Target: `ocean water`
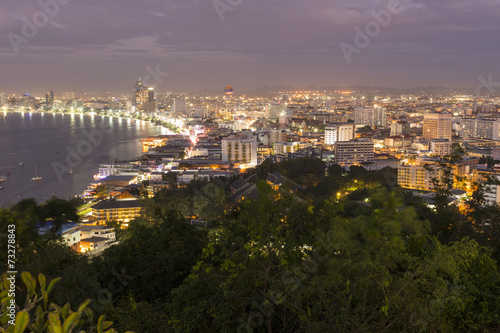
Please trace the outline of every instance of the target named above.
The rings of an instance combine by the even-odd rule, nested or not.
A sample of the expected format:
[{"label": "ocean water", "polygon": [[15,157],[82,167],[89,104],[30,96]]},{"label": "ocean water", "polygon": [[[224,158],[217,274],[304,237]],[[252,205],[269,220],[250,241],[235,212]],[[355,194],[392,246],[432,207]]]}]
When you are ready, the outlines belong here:
[{"label": "ocean water", "polygon": [[[162,128],[143,121],[131,119],[92,115],[43,113],[0,112],[0,177],[4,176],[8,179],[0,184],[4,189],[0,191],[0,206],[7,207],[25,198],[34,198],[39,202],[54,195],[66,199],[83,192],[98,171],[99,162],[133,159],[141,155],[142,149],[141,139],[148,136],[165,134]],[[44,179],[37,182],[30,181],[36,174]],[[69,173],[70,168],[74,173]]]}]

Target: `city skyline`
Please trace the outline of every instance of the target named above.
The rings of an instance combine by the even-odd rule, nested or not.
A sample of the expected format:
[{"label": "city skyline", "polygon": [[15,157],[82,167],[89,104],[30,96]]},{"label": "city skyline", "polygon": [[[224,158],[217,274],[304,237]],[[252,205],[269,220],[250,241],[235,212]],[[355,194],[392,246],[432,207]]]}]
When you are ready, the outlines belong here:
[{"label": "city skyline", "polygon": [[[153,72],[160,72],[156,91],[196,91],[233,85],[237,91],[251,91],[264,86],[349,86],[354,85],[411,88],[417,86],[443,86],[451,88],[476,87],[479,77],[495,79],[495,58],[499,48],[494,42],[499,26],[497,18],[500,8],[497,0],[485,0],[476,2],[444,0],[437,3],[429,1],[335,1],[317,0],[308,2],[272,0],[268,1],[153,1],[142,2],[109,0],[105,3],[93,1],[79,2],[66,0],[31,2],[23,0],[0,5],[0,33],[4,36],[0,43],[0,59],[2,63],[2,91],[9,93],[24,91],[41,93],[45,90],[85,92],[108,91],[114,94],[130,93],[130,83]],[[36,28],[30,31],[29,24]]]}]

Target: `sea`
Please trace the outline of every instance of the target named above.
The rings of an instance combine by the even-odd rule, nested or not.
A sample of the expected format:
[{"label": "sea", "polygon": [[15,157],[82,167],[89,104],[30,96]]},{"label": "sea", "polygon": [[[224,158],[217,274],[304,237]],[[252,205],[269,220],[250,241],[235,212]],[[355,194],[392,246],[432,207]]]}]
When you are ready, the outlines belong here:
[{"label": "sea", "polygon": [[[6,208],[23,199],[33,198],[40,203],[53,196],[65,199],[81,194],[94,179],[94,175],[98,174],[99,163],[130,160],[139,157],[143,150],[141,141],[144,137],[166,134],[168,130],[142,120],[94,115],[33,112],[0,112],[0,177],[6,177],[6,181],[0,182],[0,207]],[[31,181],[34,176],[43,178],[38,181]]]}]

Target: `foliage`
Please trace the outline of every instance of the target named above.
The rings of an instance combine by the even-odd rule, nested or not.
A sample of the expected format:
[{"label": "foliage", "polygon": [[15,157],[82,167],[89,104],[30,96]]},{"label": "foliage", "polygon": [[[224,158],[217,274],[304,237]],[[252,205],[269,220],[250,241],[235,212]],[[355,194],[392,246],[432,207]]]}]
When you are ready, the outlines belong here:
[{"label": "foliage", "polygon": [[[63,333],[80,332],[112,333],[117,331],[111,328],[112,322],[105,321],[105,315],[98,317],[95,323],[94,313],[88,306],[91,301],[90,298],[81,304],[76,312],[71,310],[69,303],[62,307],[49,301],[49,295],[61,278],[53,279],[47,284],[46,278],[43,274],[39,274],[37,279],[27,272],[23,272],[21,276],[24,286],[22,290],[17,290],[15,303],[10,302],[14,299],[9,295],[11,282],[8,279],[7,274],[2,275],[0,286],[0,296],[1,300],[0,311],[2,315],[0,318],[1,332],[22,333],[27,329],[31,332],[47,332],[54,333],[59,332]],[[16,311],[15,320],[15,325],[11,324],[13,320],[9,306],[14,306]],[[24,298],[24,304],[22,308],[17,304],[23,303],[21,298]]]},{"label": "foliage", "polygon": [[365,332],[398,331],[448,331],[477,329],[499,321],[499,309],[497,304],[499,277],[497,268],[488,251],[473,241],[466,239],[445,246],[429,233],[430,227],[427,222],[419,220],[412,207],[402,207],[401,195],[381,189],[372,195],[370,201],[375,209],[348,219],[339,215],[343,210],[342,204],[330,204],[317,213],[313,207],[299,206],[286,198],[274,202],[265,194],[255,203],[246,202],[223,221],[188,279],[174,294],[169,310],[174,314],[171,323],[178,331],[188,332],[281,331],[348,331]]},{"label": "foliage", "polygon": [[269,160],[265,160],[262,164],[253,169],[248,170],[248,174],[251,175],[256,173],[259,179],[266,179],[269,172],[279,172],[285,177],[306,187],[313,186],[323,180],[325,176],[325,167],[319,159],[306,157],[304,158],[300,158],[281,161],[281,162],[274,164]]},{"label": "foliage", "polygon": [[[154,224],[135,222],[131,223],[128,237],[119,244],[110,248],[100,257],[94,259],[94,264],[99,274],[99,279],[104,286],[109,286],[110,291],[115,298],[122,295],[127,291],[131,291],[135,298],[139,301],[145,301],[152,302],[158,299],[165,299],[169,294],[171,289],[179,286],[189,273],[190,269],[195,263],[204,245],[204,231],[195,228],[185,223],[183,218],[172,212],[169,216],[165,216]],[[109,284],[112,280],[116,283]]]}]

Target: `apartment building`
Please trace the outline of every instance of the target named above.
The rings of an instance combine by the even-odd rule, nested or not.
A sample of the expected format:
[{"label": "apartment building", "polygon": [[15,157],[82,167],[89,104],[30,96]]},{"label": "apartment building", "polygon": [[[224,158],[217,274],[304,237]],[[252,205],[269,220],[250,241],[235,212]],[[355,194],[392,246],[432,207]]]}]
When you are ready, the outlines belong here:
[{"label": "apartment building", "polygon": [[333,145],[337,142],[343,142],[353,140],[355,137],[355,123],[343,123],[341,124],[332,124],[325,128],[325,139],[324,141],[325,145]]},{"label": "apartment building", "polygon": [[252,139],[222,139],[222,160],[225,162],[239,163],[244,164],[248,166],[253,166],[257,165],[257,144],[256,140]]},{"label": "apartment building", "polygon": [[368,139],[354,139],[354,140],[343,142],[336,142],[334,147],[335,159],[335,163],[342,166],[361,165],[364,163],[374,163],[374,144],[372,140]]}]

